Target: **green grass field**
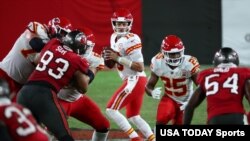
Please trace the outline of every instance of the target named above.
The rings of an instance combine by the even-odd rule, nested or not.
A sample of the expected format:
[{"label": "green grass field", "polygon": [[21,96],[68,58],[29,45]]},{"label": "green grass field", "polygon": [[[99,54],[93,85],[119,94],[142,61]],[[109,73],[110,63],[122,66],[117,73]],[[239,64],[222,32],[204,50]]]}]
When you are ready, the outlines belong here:
[{"label": "green grass field", "polygon": [[[116,71],[101,71],[96,75],[95,79],[90,86],[88,90],[87,95],[93,99],[99,106],[104,114],[105,114],[105,110],[106,104],[113,93],[120,85],[122,82]],[[141,116],[150,124],[151,128],[153,128],[155,123],[155,119],[157,108],[157,107],[159,100],[156,100],[150,97],[145,93],[143,106],[141,112]],[[196,110],[193,119],[192,124],[205,124],[206,120],[206,102],[204,101]],[[73,118],[69,118],[69,126],[72,128],[88,129],[92,129],[91,127]],[[111,129],[119,129],[115,124],[111,121]],[[249,103],[248,105],[245,99],[244,103],[245,107],[249,112]],[[148,77],[150,72],[149,73],[148,68],[146,71]],[[203,66],[202,69],[209,67],[207,66]],[[161,82],[160,81],[157,85],[161,86]],[[121,112],[124,113],[124,111]]]}]

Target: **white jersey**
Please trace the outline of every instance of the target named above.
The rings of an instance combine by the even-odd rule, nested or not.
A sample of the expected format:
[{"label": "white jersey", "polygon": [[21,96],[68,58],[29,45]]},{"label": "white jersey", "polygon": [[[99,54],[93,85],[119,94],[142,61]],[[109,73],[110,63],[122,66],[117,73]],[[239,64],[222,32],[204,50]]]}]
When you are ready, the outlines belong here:
[{"label": "white jersey", "polygon": [[191,78],[191,76],[198,72],[200,70],[200,66],[199,63],[196,58],[188,55],[184,55],[184,59],[182,63],[177,67],[175,69],[171,69],[166,63],[164,56],[162,53],[158,54],[152,58],[151,63],[151,71],[155,73],[162,81],[165,87],[165,94],[177,102],[177,103],[182,104],[186,103],[190,98],[193,92],[193,82]]},{"label": "white jersey", "polygon": [[[117,34],[115,33],[114,32],[111,36],[110,40],[111,48],[115,51],[119,53],[119,55],[131,61],[136,62],[144,62],[143,56],[141,50],[142,46],[140,38],[136,34],[130,33],[125,36],[120,38],[117,41]],[[117,69],[120,77],[124,80],[130,76],[146,76],[145,72],[138,72],[133,70],[127,66],[117,64]]]},{"label": "white jersey", "polygon": [[[69,86],[66,88],[64,88],[59,91],[57,95],[59,98],[69,102],[72,102],[78,100],[82,95],[83,94],[79,92],[73,87]],[[87,59],[89,63],[89,67],[92,68],[97,68],[95,69],[99,70],[104,68],[104,59],[98,54],[93,52],[87,57],[85,58]]]},{"label": "white jersey", "polygon": [[37,22],[30,22],[26,30],[21,35],[17,40],[12,48],[6,57],[0,63],[0,68],[8,74],[12,79],[21,84],[24,84],[27,80],[29,76],[35,68],[34,61],[37,52],[34,51],[29,44],[29,41],[34,37],[40,37],[46,43],[49,39],[45,27],[41,24]]}]

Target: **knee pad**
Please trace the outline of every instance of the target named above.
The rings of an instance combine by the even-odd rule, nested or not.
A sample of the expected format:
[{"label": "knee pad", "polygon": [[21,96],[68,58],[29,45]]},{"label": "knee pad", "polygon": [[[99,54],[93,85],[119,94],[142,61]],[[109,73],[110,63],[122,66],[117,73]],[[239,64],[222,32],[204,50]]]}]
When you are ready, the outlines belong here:
[{"label": "knee pad", "polygon": [[111,109],[107,108],[106,111],[106,115],[110,118],[111,118],[115,115],[116,115],[118,111],[116,110]]},{"label": "knee pad", "polygon": [[134,124],[138,123],[139,120],[141,120],[141,116],[139,115],[135,116],[131,117],[130,116],[129,121]]}]

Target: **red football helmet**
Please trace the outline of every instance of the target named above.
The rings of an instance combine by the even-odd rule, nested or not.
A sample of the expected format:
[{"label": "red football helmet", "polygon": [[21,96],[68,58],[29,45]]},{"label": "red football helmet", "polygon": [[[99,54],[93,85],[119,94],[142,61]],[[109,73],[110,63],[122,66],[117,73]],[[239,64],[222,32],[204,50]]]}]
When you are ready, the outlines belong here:
[{"label": "red football helmet", "polygon": [[167,35],[163,40],[161,46],[162,53],[164,54],[164,58],[166,61],[166,63],[172,66],[176,66],[180,65],[183,60],[184,56],[184,50],[185,48],[182,41],[178,36],[174,35]]},{"label": "red football helmet", "polygon": [[115,32],[119,35],[125,35],[131,30],[133,21],[133,17],[129,10],[124,8],[119,8],[121,9],[116,10],[113,14],[111,18],[111,21],[114,32]]},{"label": "red football helmet", "polygon": [[87,57],[92,53],[92,51],[95,45],[95,37],[91,29],[87,27],[82,27],[78,29],[83,32],[87,38],[87,48],[85,54],[82,56]]},{"label": "red football helmet", "polygon": [[67,18],[63,17],[56,17],[52,19],[48,22],[48,25],[47,25],[50,38],[58,37],[59,38],[63,37],[72,30],[72,25],[71,23]]}]

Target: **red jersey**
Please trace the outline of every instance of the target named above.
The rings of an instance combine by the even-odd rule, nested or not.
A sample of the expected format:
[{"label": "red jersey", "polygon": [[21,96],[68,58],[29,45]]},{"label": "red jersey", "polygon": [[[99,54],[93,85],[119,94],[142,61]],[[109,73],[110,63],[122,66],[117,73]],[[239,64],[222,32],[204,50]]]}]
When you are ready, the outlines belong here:
[{"label": "red jersey", "polygon": [[0,104],[0,120],[4,122],[6,125],[8,129],[8,131],[11,137],[14,141],[47,141],[49,140],[47,135],[45,133],[37,123],[36,121],[29,110],[16,103],[12,103],[8,100],[6,101],[1,101]]},{"label": "red jersey", "polygon": [[36,68],[33,72],[29,78],[29,81],[43,81],[47,82],[53,86],[57,91],[57,92],[63,87],[68,84],[73,77],[74,73],[78,70],[84,73],[87,73],[88,68],[88,64],[87,60],[81,57],[77,54],[73,52],[70,48],[67,47],[62,45],[58,39],[51,39],[46,45],[41,52],[41,57],[39,62]]},{"label": "red jersey", "polygon": [[198,76],[197,80],[202,89],[205,93],[207,97],[207,106],[208,120],[215,116],[227,113],[245,113],[245,112],[242,101],[243,101],[243,97],[245,93],[244,86],[246,80],[250,78],[250,69],[246,68],[234,67],[218,67],[214,68],[208,69],[202,71]]}]

